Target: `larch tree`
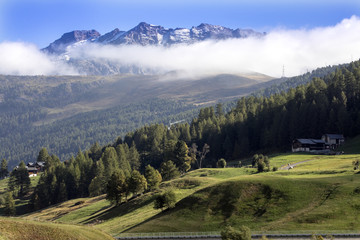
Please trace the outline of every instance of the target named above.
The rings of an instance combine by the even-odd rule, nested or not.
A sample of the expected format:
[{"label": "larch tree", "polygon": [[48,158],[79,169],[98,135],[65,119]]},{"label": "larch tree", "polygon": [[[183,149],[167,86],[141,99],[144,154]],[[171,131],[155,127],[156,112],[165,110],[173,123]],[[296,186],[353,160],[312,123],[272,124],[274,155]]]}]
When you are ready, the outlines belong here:
[{"label": "larch tree", "polygon": [[152,166],[148,165],[145,168],[145,177],[147,181],[148,187],[149,190],[152,191],[158,188],[160,183],[161,183],[162,179],[162,177],[158,170],[154,169]]}]

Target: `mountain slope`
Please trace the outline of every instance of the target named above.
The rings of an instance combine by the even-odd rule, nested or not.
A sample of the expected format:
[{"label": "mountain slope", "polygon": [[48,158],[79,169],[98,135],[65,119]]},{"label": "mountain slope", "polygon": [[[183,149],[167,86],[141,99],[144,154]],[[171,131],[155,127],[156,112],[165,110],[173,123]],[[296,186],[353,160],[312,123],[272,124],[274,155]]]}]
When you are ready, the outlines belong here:
[{"label": "mountain slope", "polygon": [[61,54],[66,52],[66,48],[70,47],[77,43],[81,42],[96,43],[104,45],[108,44],[115,45],[140,45],[144,46],[151,45],[158,45],[167,46],[175,44],[189,44],[206,40],[220,40],[232,38],[263,37],[265,33],[257,32],[251,29],[232,29],[220,26],[202,23],[199,26],[188,29],[185,28],[167,29],[161,26],[157,26],[143,22],[142,22],[133,28],[127,31],[121,31],[117,28],[112,31],[102,35],[95,30],[77,30],[63,34],[62,37],[52,43],[47,47],[42,50],[52,54]]},{"label": "mountain slope", "polygon": [[[156,122],[167,124],[171,121],[184,120],[190,121],[197,113],[199,107],[208,104],[214,104],[219,101],[228,101],[247,94],[257,86],[261,81],[234,75],[220,75],[194,80],[185,78],[181,79],[165,80],[168,76],[122,75],[104,77],[98,76],[23,76],[0,76],[0,114],[1,130],[0,143],[2,147],[0,151],[0,158],[5,158],[10,162],[10,166],[15,166],[20,161],[34,161],[40,149],[44,147],[64,160],[77,152],[79,148],[88,148],[97,141],[101,144],[105,144],[128,132],[147,124]],[[262,76],[265,80],[270,77]]]},{"label": "mountain slope", "polygon": [[46,52],[53,54],[55,53],[58,54],[66,51],[66,48],[71,45],[82,41],[93,41],[98,38],[100,37],[100,33],[95,30],[74,30],[76,31],[69,32],[64,34],[58,39],[52,43],[47,47],[42,50]]},{"label": "mountain slope", "polygon": [[[144,66],[139,63],[128,63],[123,60],[119,61],[110,57],[85,57],[89,49],[107,46],[158,46],[167,48],[176,45],[190,45],[199,42],[211,40],[216,41],[228,39],[255,37],[260,38],[266,34],[258,32],[251,29],[232,29],[221,26],[212,25],[203,23],[198,26],[189,29],[183,28],[168,29],[163,27],[142,22],[133,28],[127,31],[121,31],[117,28],[103,35],[95,30],[77,30],[63,34],[60,38],[51,43],[48,47],[41,50],[50,55],[52,60],[69,66],[80,74],[85,75],[101,75],[126,74],[157,74],[169,71],[173,71],[173,69],[159,69]],[[143,53],[135,53],[140,55]]]}]

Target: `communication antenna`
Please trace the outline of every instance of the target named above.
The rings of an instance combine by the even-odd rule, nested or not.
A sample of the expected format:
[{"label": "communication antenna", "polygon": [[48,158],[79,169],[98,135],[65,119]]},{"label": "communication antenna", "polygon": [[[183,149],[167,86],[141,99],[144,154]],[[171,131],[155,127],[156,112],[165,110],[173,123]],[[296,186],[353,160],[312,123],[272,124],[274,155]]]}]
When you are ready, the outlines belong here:
[{"label": "communication antenna", "polygon": [[282,77],[280,78],[285,78],[285,66],[283,64],[282,73]]}]

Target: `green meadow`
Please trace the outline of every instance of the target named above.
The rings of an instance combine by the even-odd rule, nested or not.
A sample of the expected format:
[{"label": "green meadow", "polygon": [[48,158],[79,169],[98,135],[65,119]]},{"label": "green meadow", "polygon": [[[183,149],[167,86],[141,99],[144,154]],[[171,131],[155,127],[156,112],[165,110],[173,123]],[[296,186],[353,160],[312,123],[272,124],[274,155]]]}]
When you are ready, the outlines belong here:
[{"label": "green meadow", "polygon": [[[360,174],[353,170],[352,163],[355,159],[360,159],[360,155],[355,154],[333,155],[332,156],[303,154],[281,154],[270,159],[272,165],[280,167],[289,163],[293,164],[297,162],[308,161],[298,165],[290,170],[279,170],[275,172],[257,173],[255,169],[249,168],[201,169],[192,171],[177,179],[162,183],[158,191],[144,194],[117,207],[113,207],[103,196],[98,197],[72,200],[46,209],[22,216],[27,219],[50,221],[59,223],[91,225],[112,235],[116,235],[125,232],[131,233],[142,232],[174,232],[219,231],[226,225],[238,226],[243,225],[250,227],[253,231],[268,232],[288,231],[292,232],[313,231],[341,231],[360,232]],[[163,211],[154,209],[154,196],[158,193],[167,189],[171,189],[176,193],[177,201],[175,208]]]},{"label": "green meadow", "polygon": [[[91,226],[92,231],[99,230],[113,236],[123,233],[158,232],[182,232],[219,231],[226,225],[238,226],[245,225],[249,227],[255,232],[289,232],[293,233],[306,232],[310,233],[319,232],[360,232],[360,173],[353,169],[352,162],[360,159],[360,154],[355,153],[360,145],[353,144],[341,155],[316,155],[301,153],[289,153],[270,156],[271,170],[275,165],[279,170],[261,173],[257,173],[255,169],[248,166],[240,168],[205,168],[191,171],[179,178],[161,183],[160,188],[153,192],[148,192],[136,198],[130,199],[119,206],[115,207],[106,200],[104,195],[92,198],[73,199],[35,212],[24,214],[14,219],[1,218],[10,226],[12,221],[29,221],[33,224],[47,224],[48,227],[71,226],[75,228],[83,226]],[[156,194],[172,189],[176,195],[177,202],[174,208],[161,211],[154,208],[154,201]],[[4,179],[0,183],[0,195],[4,192],[6,187]],[[281,170],[283,165],[296,165],[292,170]],[[22,205],[17,202],[19,210]],[[69,232],[73,228],[66,227]]]}]

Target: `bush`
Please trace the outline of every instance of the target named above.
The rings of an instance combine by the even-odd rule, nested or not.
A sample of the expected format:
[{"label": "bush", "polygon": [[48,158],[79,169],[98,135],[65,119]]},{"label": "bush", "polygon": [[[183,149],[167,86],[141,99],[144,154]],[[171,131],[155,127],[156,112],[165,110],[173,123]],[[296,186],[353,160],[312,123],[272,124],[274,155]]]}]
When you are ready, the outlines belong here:
[{"label": "bush", "polygon": [[218,160],[217,165],[218,168],[225,168],[226,166],[226,160],[223,158],[222,158]]},{"label": "bush", "polygon": [[174,208],[175,206],[176,201],[176,197],[174,192],[170,190],[171,191],[166,191],[165,193],[157,195],[156,199],[155,197],[154,208],[156,209],[160,209],[162,210],[166,207],[168,209]]},{"label": "bush", "polygon": [[251,232],[249,228],[245,226],[241,226],[239,230],[236,230],[230,226],[229,226],[222,230],[221,232],[221,236],[222,240],[251,240]]},{"label": "bush", "polygon": [[276,171],[278,171],[278,167],[276,167],[274,166],[272,170],[275,172]]}]

